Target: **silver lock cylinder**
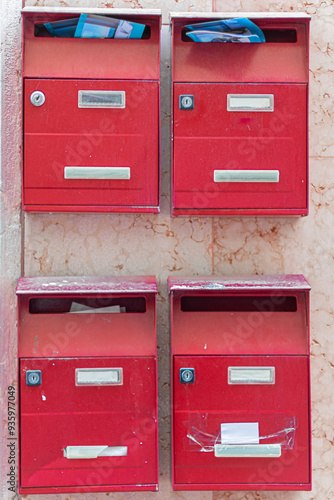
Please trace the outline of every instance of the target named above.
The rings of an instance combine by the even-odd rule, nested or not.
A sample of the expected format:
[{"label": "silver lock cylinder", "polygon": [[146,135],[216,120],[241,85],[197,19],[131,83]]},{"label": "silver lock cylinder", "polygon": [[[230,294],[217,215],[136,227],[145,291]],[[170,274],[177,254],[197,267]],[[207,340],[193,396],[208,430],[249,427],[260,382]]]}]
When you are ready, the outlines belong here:
[{"label": "silver lock cylinder", "polygon": [[43,105],[45,101],[45,96],[43,92],[39,91],[35,91],[31,94],[30,98],[31,104],[37,107],[38,107]]},{"label": "silver lock cylinder", "polygon": [[192,368],[181,368],[180,371],[180,382],[183,383],[194,383],[195,379],[195,370]]},{"label": "silver lock cylinder", "polygon": [[40,370],[28,370],[26,373],[26,385],[31,386],[37,386],[41,385],[42,381],[42,375]]},{"label": "silver lock cylinder", "polygon": [[179,108],[182,110],[190,110],[194,109],[194,96],[192,95],[180,95],[179,98]]}]

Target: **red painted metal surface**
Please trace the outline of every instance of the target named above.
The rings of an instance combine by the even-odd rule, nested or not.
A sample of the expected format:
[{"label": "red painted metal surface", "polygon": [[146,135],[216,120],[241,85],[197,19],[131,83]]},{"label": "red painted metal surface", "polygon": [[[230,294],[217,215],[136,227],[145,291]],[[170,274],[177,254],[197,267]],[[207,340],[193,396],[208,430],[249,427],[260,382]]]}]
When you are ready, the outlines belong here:
[{"label": "red painted metal surface", "polygon": [[18,282],[16,293],[18,296],[25,295],[33,296],[41,294],[43,295],[56,294],[60,296],[68,294],[86,295],[90,294],[99,295],[111,295],[139,293],[148,293],[157,294],[157,286],[155,276],[87,276],[83,277],[79,276],[68,276],[58,277],[21,277]]},{"label": "red painted metal surface", "polygon": [[[78,492],[158,490],[158,482],[156,314],[157,287],[154,277],[108,277],[20,278],[17,289],[18,303],[20,406],[20,493],[25,494],[37,494]],[[112,386],[76,386],[75,373],[76,368],[123,368],[123,384]],[[63,456],[65,446],[101,446],[127,446],[127,455],[119,457],[104,456],[93,459],[68,459]],[[39,386],[26,386],[26,370],[41,370],[43,383]],[[94,309],[79,313],[69,312],[73,302]],[[119,302],[123,312],[99,312],[100,308],[115,306]]]},{"label": "red painted metal surface", "polygon": [[[26,211],[109,212],[159,212],[160,197],[160,15],[144,14],[135,19],[150,26],[150,38],[141,40],[73,39],[34,36],[34,27],[44,22],[49,22],[73,16],[73,14],[35,13],[23,12],[23,61],[24,95],[23,144],[24,157],[23,172],[23,206]],[[109,91],[125,91],[125,109],[78,108],[78,90]],[[130,180],[64,179],[65,166],[78,167],[130,167]],[[32,106],[29,96],[37,89],[45,94],[45,103],[39,107]],[[120,17],[130,20],[129,14]]]},{"label": "red painted metal surface", "polygon": [[[69,7],[66,13],[49,13],[23,12],[23,21],[24,51],[23,68],[24,78],[37,78],[42,76],[46,78],[91,79],[93,76],[98,79],[160,80],[160,15],[145,14],[145,9],[142,15],[134,14],[128,8],[128,14],[114,14],[112,9],[108,9],[108,15],[117,18],[133,20],[150,26],[150,38],[137,40],[107,39],[73,39],[49,37],[38,37],[34,36],[35,25],[79,16],[78,12],[73,14]],[[99,9],[96,9],[96,14],[100,14]]]},{"label": "red painted metal surface", "polygon": [[[310,483],[309,457],[308,384],[308,361],[306,356],[250,356],[244,357],[232,356],[174,356],[174,475],[175,485],[182,490],[186,485],[207,484],[220,489],[234,489],[232,485],[254,483],[252,489],[257,489],[257,485],[268,483],[268,490],[272,483],[280,485],[282,489],[289,485],[304,487]],[[279,443],[284,440],[286,428],[295,421],[297,426],[292,449],[283,448],[288,444],[282,444],[282,455],[278,458],[216,458],[213,450],[205,452],[188,436],[213,444],[220,433],[220,424],[234,422],[259,422],[260,436],[273,436],[265,440],[266,444]],[[229,366],[275,366],[276,384],[263,386],[253,385],[228,385],[227,375]],[[195,384],[181,384],[179,378],[179,369],[185,366],[195,368]],[[211,435],[212,439],[203,439],[202,435]]]},{"label": "red painted metal surface", "polygon": [[243,291],[267,291],[274,292],[278,290],[283,291],[309,291],[311,287],[303,275],[288,274],[286,275],[250,275],[216,276],[202,276],[184,277],[186,276],[169,277],[168,282],[170,291],[193,292],[202,292],[215,293],[218,291],[238,292]]},{"label": "red painted metal surface", "polygon": [[[32,492],[37,488],[60,487],[75,486],[93,486],[100,469],[100,484],[113,487],[124,484],[150,486],[155,488],[157,475],[156,450],[157,428],[156,404],[154,391],[156,374],[155,358],[149,357],[116,358],[112,357],[97,358],[41,359],[20,359],[21,381],[21,475],[21,492]],[[75,385],[75,368],[109,367],[123,367],[123,386],[98,386],[80,387]],[[95,445],[128,446],[127,457],[100,457],[96,459],[68,459],[63,456],[63,449],[69,446],[97,446]],[[42,385],[37,387],[26,386],[25,375],[27,370],[42,370]]]},{"label": "red painted metal surface", "polygon": [[[305,119],[307,103],[307,85],[248,85],[218,84],[174,84],[174,158],[175,162],[174,183],[174,204],[181,209],[253,209],[278,209],[282,207],[294,209],[306,207],[307,193],[307,179],[305,167],[307,159],[306,145],[305,141],[307,126]],[[274,94],[274,112],[227,112],[227,97],[228,93],[237,94]],[[214,171],[218,169],[227,170],[250,170],[254,169],[259,170],[279,170],[279,183],[231,183],[227,182],[221,183],[214,182]],[[179,95],[190,94],[195,97],[195,110],[187,111],[179,110]]]},{"label": "red painted metal surface", "polygon": [[[254,13],[253,21],[265,31],[278,33],[282,41],[259,44],[228,44],[188,42],[182,34],[185,25],[206,20],[197,18],[172,18],[172,186],[172,214],[177,215],[234,215],[238,216],[279,215],[308,215],[308,45],[309,19],[263,19],[257,19]],[[227,94],[272,94],[274,98],[274,108],[273,112],[249,111],[227,111]],[[214,182],[214,170],[279,170],[279,182]],[[194,95],[194,109],[182,111],[179,107],[179,95]],[[295,32],[296,42],[284,41],[285,32]]]},{"label": "red painted metal surface", "polygon": [[[193,43],[182,37],[182,31],[185,25],[211,21],[215,18],[207,19],[204,14],[202,19],[189,17],[173,19],[173,48],[174,52],[173,67],[174,74],[173,81],[190,83],[195,82],[207,83],[211,82],[220,83],[224,82],[233,83],[241,82],[254,83],[299,83],[308,81],[308,19],[288,19],[288,13],[285,19],[275,19],[275,12],[272,19],[264,19],[256,18],[255,12],[250,19],[263,30],[284,30],[291,29],[296,31],[297,42],[293,43],[281,42],[257,44],[251,44],[233,43],[229,44],[219,43]],[[218,12],[216,19],[221,19]]]},{"label": "red painted metal surface", "polygon": [[[309,285],[302,275],[270,276],[168,278],[171,297],[172,372],[172,452],[173,486],[175,490],[309,490],[311,486],[311,443],[309,355]],[[259,422],[260,443],[281,443],[281,457],[223,458],[214,456],[214,444],[220,444],[220,424],[239,422]],[[267,385],[255,384],[232,385],[228,383],[228,367],[275,367],[275,383]],[[180,383],[180,368],[193,368],[195,372],[195,383]],[[263,436],[271,436],[262,441]]]}]

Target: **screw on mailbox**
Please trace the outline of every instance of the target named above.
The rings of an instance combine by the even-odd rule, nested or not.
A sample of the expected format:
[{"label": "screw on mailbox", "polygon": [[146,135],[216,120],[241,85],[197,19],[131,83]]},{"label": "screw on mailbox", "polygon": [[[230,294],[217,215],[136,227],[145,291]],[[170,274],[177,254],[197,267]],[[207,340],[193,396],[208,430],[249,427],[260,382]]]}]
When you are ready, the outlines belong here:
[{"label": "screw on mailbox", "polygon": [[194,383],[195,379],[195,370],[192,368],[181,368],[180,371],[180,382],[183,383]]}]

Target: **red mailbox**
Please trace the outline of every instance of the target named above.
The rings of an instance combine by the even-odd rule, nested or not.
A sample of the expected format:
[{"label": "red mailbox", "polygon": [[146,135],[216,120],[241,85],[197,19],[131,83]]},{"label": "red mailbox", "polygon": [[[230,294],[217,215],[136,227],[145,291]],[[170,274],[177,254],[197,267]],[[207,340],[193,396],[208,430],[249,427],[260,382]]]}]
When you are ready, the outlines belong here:
[{"label": "red mailbox", "polygon": [[[27,211],[93,212],[158,212],[160,196],[160,39],[161,15],[159,10],[129,9],[57,9],[25,7],[23,11],[23,150],[24,154],[23,177],[23,208]],[[142,39],[123,39],[69,38],[51,37],[44,24],[73,18],[83,12],[109,16],[146,25]]]},{"label": "red mailbox", "polygon": [[21,494],[158,490],[157,413],[156,302],[157,290],[155,277],[128,277],[68,278],[20,278],[17,289],[18,301],[18,329],[20,421],[19,452],[19,490]]},{"label": "red mailbox", "polygon": [[[302,13],[271,13],[226,13],[196,14],[172,13],[172,162],[172,211],[174,215],[308,215],[308,66],[309,16]],[[186,35],[188,24],[233,17],[248,17],[263,31],[267,43],[196,43]]]},{"label": "red mailbox", "polygon": [[168,278],[171,295],[172,373],[172,428],[173,486],[175,490],[311,490],[311,448],[309,365],[309,285],[302,275],[277,276]]}]

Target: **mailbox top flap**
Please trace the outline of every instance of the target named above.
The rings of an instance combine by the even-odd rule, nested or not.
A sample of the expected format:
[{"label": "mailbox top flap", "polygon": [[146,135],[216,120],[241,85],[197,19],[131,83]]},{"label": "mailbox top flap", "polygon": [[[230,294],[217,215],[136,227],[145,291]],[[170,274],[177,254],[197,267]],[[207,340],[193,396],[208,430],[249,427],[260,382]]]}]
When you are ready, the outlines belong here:
[{"label": "mailbox top flap", "polygon": [[214,277],[169,278],[169,288],[171,295],[172,349],[173,354],[212,355],[309,355],[309,314],[308,297],[310,286],[303,275],[235,276]]},{"label": "mailbox top flap", "polygon": [[[160,51],[161,11],[154,9],[71,8],[37,8],[29,7],[22,10],[23,29],[22,27],[23,45],[22,74],[24,78],[86,78],[128,80],[160,80]],[[145,25],[145,30],[140,38],[125,39],[110,37],[93,38],[84,36],[79,38],[68,33],[61,36],[52,36],[46,27],[55,22],[79,19],[80,14],[104,16]]]},{"label": "mailbox top flap", "polygon": [[131,15],[149,17],[161,17],[162,12],[161,9],[152,9],[130,8],[101,8],[93,7],[95,8],[81,7],[39,7],[27,6],[21,9],[22,14],[42,13],[73,14],[85,14],[108,15],[114,14],[115,15]]},{"label": "mailbox top flap", "polygon": [[214,20],[218,18],[224,19],[228,19],[244,17],[250,19],[311,19],[311,16],[309,14],[302,12],[242,12],[237,12],[170,12],[170,20],[172,23],[173,19],[188,19],[192,20],[201,19],[204,17],[209,20],[210,19]]},{"label": "mailbox top flap", "polygon": [[[308,83],[309,53],[309,32],[310,16],[304,13],[296,12],[291,13],[281,12],[232,12],[192,13],[171,13],[172,42],[172,81],[186,83],[237,83]],[[190,30],[189,25],[220,20],[229,18],[248,18],[261,29],[265,39],[265,43],[196,43],[187,34]]]},{"label": "mailbox top flap", "polygon": [[156,308],[157,286],[154,276],[104,276],[100,277],[20,277],[16,291],[19,301],[18,314],[19,350],[20,357],[66,357],[103,356],[107,355],[120,356],[156,356]]},{"label": "mailbox top flap", "polygon": [[168,278],[169,288],[170,293],[175,291],[219,293],[225,292],[254,291],[276,290],[283,291],[295,290],[302,291],[309,291],[311,287],[303,275],[246,275],[244,276],[227,276],[171,277]]},{"label": "mailbox top flap", "polygon": [[111,295],[109,294],[150,293],[157,294],[157,284],[154,276],[103,276],[99,277],[20,277],[18,283],[16,290],[16,295],[31,295],[50,294],[55,295],[76,294],[80,295],[87,294],[102,294]]}]

